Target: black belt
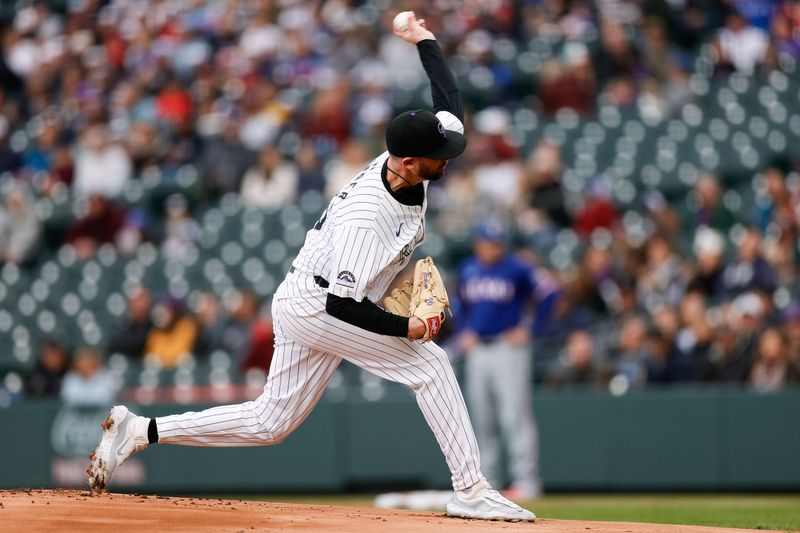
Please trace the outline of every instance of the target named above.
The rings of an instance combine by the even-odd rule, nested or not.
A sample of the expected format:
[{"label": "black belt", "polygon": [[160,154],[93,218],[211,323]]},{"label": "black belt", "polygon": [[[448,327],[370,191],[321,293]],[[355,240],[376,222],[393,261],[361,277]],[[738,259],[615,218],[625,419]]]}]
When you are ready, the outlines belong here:
[{"label": "black belt", "polygon": [[497,334],[495,335],[480,335],[479,334],[478,339],[481,344],[491,344],[502,339],[502,335],[501,334]]},{"label": "black belt", "polygon": [[[326,280],[320,276],[315,275],[313,278],[315,283],[322,288],[328,288],[329,284],[327,280]],[[292,265],[289,270],[289,273],[294,273],[296,268]]]}]

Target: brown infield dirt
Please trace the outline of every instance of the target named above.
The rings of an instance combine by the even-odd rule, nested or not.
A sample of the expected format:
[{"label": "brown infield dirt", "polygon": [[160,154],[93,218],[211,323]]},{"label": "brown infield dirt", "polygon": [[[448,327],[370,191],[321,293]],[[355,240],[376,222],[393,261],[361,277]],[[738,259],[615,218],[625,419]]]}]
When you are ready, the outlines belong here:
[{"label": "brown infield dirt", "polygon": [[0,491],[0,532],[42,533],[101,532],[107,533],[206,532],[268,532],[287,531],[356,533],[379,532],[437,533],[491,531],[529,531],[539,533],[718,533],[724,531],[742,533],[755,530],[731,529],[693,526],[611,522],[570,521],[539,518],[535,523],[525,522],[516,523],[453,519],[438,513],[320,505],[304,505],[231,500],[214,500],[119,494],[94,495],[88,491],[64,490],[18,490]]}]

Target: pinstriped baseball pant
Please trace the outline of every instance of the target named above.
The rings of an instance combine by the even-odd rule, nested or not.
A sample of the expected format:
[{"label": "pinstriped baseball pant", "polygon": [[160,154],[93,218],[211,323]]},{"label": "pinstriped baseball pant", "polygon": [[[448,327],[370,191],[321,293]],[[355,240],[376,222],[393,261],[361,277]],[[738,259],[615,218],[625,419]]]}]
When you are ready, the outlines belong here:
[{"label": "pinstriped baseball pant", "polygon": [[375,334],[336,319],[325,312],[325,298],[323,293],[312,296],[276,298],[273,303],[273,319],[275,331],[275,351],[264,392],[254,401],[157,418],[159,443],[193,446],[226,447],[271,445],[280,443],[304,421],[318,400],[342,358],[380,377],[409,386],[414,391],[417,402],[443,453],[451,473],[454,490],[469,488],[481,479],[479,451],[464,400],[446,353],[433,342],[422,344],[404,339]]}]

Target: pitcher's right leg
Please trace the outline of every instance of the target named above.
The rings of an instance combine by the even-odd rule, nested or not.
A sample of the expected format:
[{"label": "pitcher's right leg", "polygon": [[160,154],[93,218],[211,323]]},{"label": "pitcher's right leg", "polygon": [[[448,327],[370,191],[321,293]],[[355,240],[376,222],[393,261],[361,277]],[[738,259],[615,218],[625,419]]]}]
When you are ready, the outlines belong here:
[{"label": "pitcher's right leg", "polygon": [[199,412],[192,412],[156,418],[156,422],[160,443],[194,446],[240,447],[278,444],[300,425],[316,404],[340,362],[339,357],[308,348],[296,341],[276,338],[275,352],[264,392],[255,400],[239,404],[215,407]]},{"label": "pitcher's right leg", "polygon": [[[157,418],[156,423],[159,443],[193,446],[226,447],[259,446],[279,443],[301,424],[316,404],[341,360],[340,357],[307,347],[300,341],[288,338],[284,335],[278,318],[274,317],[276,338],[274,355],[264,392],[254,401]],[[103,424],[104,434],[98,447],[90,457],[91,462],[87,471],[90,486],[98,492],[104,489],[117,467],[135,453],[147,447],[149,419],[135,415],[122,406],[115,406]]]}]

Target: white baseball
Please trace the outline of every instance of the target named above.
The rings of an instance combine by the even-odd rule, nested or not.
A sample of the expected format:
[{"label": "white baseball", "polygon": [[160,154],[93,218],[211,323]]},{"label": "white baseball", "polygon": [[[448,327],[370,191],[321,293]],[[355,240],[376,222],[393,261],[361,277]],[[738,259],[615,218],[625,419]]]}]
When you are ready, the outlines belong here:
[{"label": "white baseball", "polygon": [[408,19],[412,12],[408,11],[404,11],[397,14],[394,19],[393,24],[396,31],[400,33],[405,33],[408,29]]}]

